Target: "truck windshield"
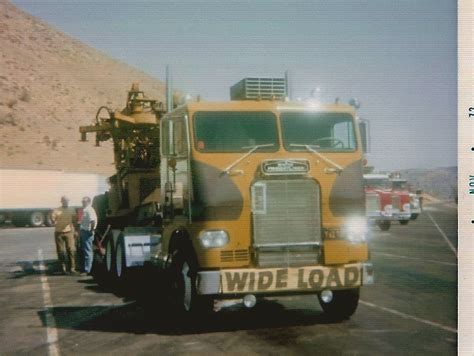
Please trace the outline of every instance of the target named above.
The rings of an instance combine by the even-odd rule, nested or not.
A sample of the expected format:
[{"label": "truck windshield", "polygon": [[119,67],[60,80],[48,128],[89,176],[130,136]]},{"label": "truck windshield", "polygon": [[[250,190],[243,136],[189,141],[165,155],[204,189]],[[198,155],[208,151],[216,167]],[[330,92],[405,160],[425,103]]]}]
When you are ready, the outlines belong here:
[{"label": "truck windshield", "polygon": [[392,181],[392,185],[393,189],[400,190],[404,190],[408,189],[408,186],[407,181],[397,180],[399,181]]},{"label": "truck windshield", "polygon": [[276,118],[274,114],[270,112],[197,112],[194,116],[194,121],[196,145],[197,150],[203,152],[248,152],[250,147],[258,146],[256,150],[266,152],[274,152],[278,150],[278,138],[276,122]]},{"label": "truck windshield", "polygon": [[353,151],[356,147],[355,136],[352,115],[343,113],[311,112],[283,112],[281,115],[281,120],[283,140],[285,149],[289,151],[294,151],[305,150],[300,145],[308,145],[313,147],[319,151]]},{"label": "truck windshield", "polygon": [[386,179],[381,178],[379,179],[373,178],[371,179],[365,179],[365,185],[367,188],[378,189],[382,189],[387,190],[391,189],[391,183],[388,178]]}]

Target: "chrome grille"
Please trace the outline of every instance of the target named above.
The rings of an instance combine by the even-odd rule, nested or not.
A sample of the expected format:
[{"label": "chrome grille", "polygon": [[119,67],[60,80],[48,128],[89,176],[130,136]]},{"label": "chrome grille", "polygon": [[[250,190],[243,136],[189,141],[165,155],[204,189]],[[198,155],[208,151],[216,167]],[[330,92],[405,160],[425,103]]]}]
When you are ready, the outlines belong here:
[{"label": "chrome grille", "polygon": [[378,194],[373,193],[369,193],[367,194],[366,195],[366,211],[369,212],[376,212],[380,211],[380,198]]},{"label": "chrome grille", "polygon": [[283,251],[259,251],[257,255],[258,257],[258,266],[266,268],[266,267],[289,266],[299,266],[314,265],[318,263],[320,255],[320,250],[310,247],[305,250],[299,251],[281,250]]},{"label": "chrome grille", "polygon": [[[264,259],[268,262],[273,261],[282,264],[290,264],[298,260],[310,258],[313,262],[316,258],[317,252],[315,248],[321,241],[320,203],[319,188],[314,180],[304,179],[290,179],[286,180],[259,180],[252,187],[253,237],[258,256],[259,263],[264,263]],[[299,251],[294,251],[295,247]]]}]

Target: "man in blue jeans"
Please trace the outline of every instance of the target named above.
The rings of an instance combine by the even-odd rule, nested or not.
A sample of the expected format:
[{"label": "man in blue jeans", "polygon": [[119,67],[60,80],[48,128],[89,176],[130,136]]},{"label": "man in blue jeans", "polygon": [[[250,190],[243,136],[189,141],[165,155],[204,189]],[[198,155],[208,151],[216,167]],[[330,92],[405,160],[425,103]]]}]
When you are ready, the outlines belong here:
[{"label": "man in blue jeans", "polygon": [[97,224],[97,217],[96,213],[94,209],[91,205],[91,200],[89,197],[85,197],[82,199],[83,211],[83,215],[82,219],[80,223],[80,245],[82,262],[81,265],[82,270],[81,271],[83,275],[90,274],[92,266],[93,260],[93,250],[92,248],[94,236],[94,231]]}]

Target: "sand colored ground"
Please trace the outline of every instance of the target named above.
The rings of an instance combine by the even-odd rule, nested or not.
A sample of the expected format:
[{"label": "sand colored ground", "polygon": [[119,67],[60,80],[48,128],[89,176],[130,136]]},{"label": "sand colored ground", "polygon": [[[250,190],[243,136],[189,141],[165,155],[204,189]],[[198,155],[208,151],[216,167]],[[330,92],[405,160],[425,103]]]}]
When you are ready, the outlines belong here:
[{"label": "sand colored ground", "polygon": [[127,90],[133,81],[139,81],[142,89],[151,97],[163,99],[164,87],[162,83],[137,69],[111,58],[100,52],[68,36],[40,20],[25,13],[7,1],[0,0],[0,168],[59,169],[70,171],[109,174],[113,172],[112,146],[106,144],[99,148],[94,147],[93,142],[83,143],[79,142],[78,126],[93,122],[98,106],[106,105],[114,109],[124,107]]}]

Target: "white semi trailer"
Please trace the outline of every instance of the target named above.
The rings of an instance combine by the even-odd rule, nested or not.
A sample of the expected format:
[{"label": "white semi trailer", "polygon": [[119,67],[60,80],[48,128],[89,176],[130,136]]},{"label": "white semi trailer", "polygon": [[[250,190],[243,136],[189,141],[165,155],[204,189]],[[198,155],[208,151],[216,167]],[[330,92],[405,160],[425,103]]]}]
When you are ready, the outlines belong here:
[{"label": "white semi trailer", "polygon": [[10,220],[15,226],[27,226],[38,227],[43,225],[52,226],[51,215],[52,210],[60,205],[61,196],[66,195],[70,200],[70,206],[81,207],[81,199],[85,196],[93,197],[106,191],[108,186],[106,177],[94,174],[73,173],[55,170],[0,169],[0,222]]}]

